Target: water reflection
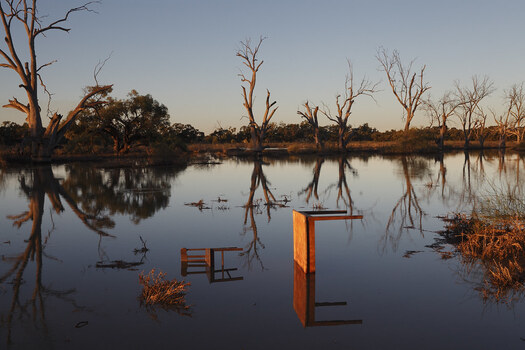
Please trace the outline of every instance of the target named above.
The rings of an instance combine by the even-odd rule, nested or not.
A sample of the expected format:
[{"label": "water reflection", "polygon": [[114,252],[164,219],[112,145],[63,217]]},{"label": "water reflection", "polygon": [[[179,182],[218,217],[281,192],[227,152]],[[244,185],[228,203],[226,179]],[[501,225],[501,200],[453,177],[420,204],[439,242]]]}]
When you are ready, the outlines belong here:
[{"label": "water reflection", "polygon": [[[193,274],[206,274],[208,278],[209,283],[239,281],[245,279],[242,277],[235,277],[231,275],[231,272],[239,270],[236,268],[226,268],[225,265],[224,253],[231,251],[242,251],[242,248],[232,247],[222,247],[220,248],[181,248],[180,254],[181,256],[181,275],[184,277]],[[216,269],[215,258],[215,253],[221,253],[221,265],[220,269]],[[191,268],[191,272],[187,270]],[[219,277],[215,276],[219,273]]]},{"label": "water reflection", "polygon": [[[337,194],[335,202],[335,207],[340,208],[342,202],[343,207],[348,209],[351,214],[354,210],[354,203],[348,183],[347,178],[348,171],[352,176],[357,177],[358,173],[356,169],[350,164],[349,158],[342,156],[337,158],[338,168],[338,178],[336,182],[327,186],[324,193],[329,196],[331,191],[335,189]],[[298,193],[299,196],[306,195],[305,199],[305,203],[309,205],[312,194],[316,201],[317,202],[312,204],[313,209],[322,209],[325,207],[325,203],[321,203],[319,199],[319,185],[321,168],[327,158],[321,157],[317,157],[315,163],[312,173],[312,179],[305,188]]]},{"label": "water reflection", "polygon": [[[12,263],[12,267],[0,278],[0,283],[5,283],[7,279],[13,277],[12,281],[13,295],[7,318],[7,344],[11,343],[11,331],[14,314],[18,312],[22,320],[30,315],[33,320],[39,320],[45,335],[47,331],[44,297],[52,296],[70,301],[75,304],[74,300],[69,297],[75,292],[74,288],[67,290],[54,290],[42,284],[43,262],[43,256],[60,261],[58,258],[47,256],[44,251],[46,244],[52,233],[51,229],[43,241],[42,236],[42,221],[44,213],[44,204],[46,194],[49,199],[53,209],[58,213],[64,212],[63,199],[83,224],[91,230],[101,236],[112,236],[103,230],[114,227],[114,223],[108,216],[88,214],[80,209],[69,193],[54,176],[51,167],[41,167],[33,169],[29,174],[20,175],[20,189],[27,197],[29,201],[29,210],[17,215],[9,215],[9,219],[13,220],[13,224],[19,228],[26,222],[31,221],[32,225],[25,251],[16,256],[4,259]],[[24,274],[30,260],[36,263],[36,275],[33,292],[29,300],[24,302],[20,300],[21,288],[25,281]]]},{"label": "water reflection", "polygon": [[347,182],[346,173],[347,169],[353,176],[357,176],[357,170],[353,168],[350,164],[348,159],[344,157],[338,158],[338,172],[337,193],[336,204],[339,209],[339,201],[341,200],[350,213],[353,213],[354,205],[349,187]]},{"label": "water reflection", "polygon": [[316,263],[315,222],[321,220],[347,220],[362,219],[362,216],[345,215],[346,211],[299,211],[293,210],[293,234],[294,256],[294,265],[293,306],[295,311],[304,327],[323,326],[330,326],[352,324],[361,324],[363,320],[330,320],[320,321],[316,319],[315,312],[316,307],[331,306],[346,306],[347,302],[316,302],[316,284],[315,280],[316,270]]},{"label": "water reflection", "polygon": [[316,302],[316,290],[315,273],[305,273],[301,267],[294,261],[294,273],[293,296],[293,307],[303,327],[332,326],[356,324],[362,324],[363,320],[317,320],[315,311],[317,307],[338,306],[346,306],[348,302]]},{"label": "water reflection", "polygon": [[[7,336],[6,341],[9,346],[12,342],[13,321],[17,319],[23,323],[32,320],[35,328],[42,331],[44,338],[48,337],[48,328],[46,322],[46,299],[51,296],[71,304],[76,311],[86,309],[77,304],[73,296],[77,292],[75,288],[56,290],[43,283],[43,257],[64,264],[62,259],[46,254],[45,249],[55,229],[52,211],[50,213],[51,228],[43,237],[42,230],[46,195],[53,211],[58,214],[64,213],[66,205],[81,223],[87,228],[98,235],[100,239],[117,237],[107,231],[115,228],[115,221],[111,218],[115,213],[130,214],[133,222],[137,223],[142,219],[153,215],[158,209],[166,207],[169,201],[169,179],[177,174],[177,170],[165,171],[156,171],[152,169],[113,169],[107,170],[70,166],[66,167],[66,179],[56,178],[50,166],[42,166],[26,171],[21,171],[18,182],[20,190],[29,202],[27,211],[7,216],[19,230],[26,222],[31,222],[31,228],[24,251],[14,256],[2,256],[2,260],[12,265],[0,278],[0,284],[12,284],[12,294],[10,306],[4,319]],[[128,268],[142,264],[145,257],[145,250],[138,250],[143,252],[140,261],[131,263],[119,260],[107,264],[101,261],[95,267],[100,268]],[[34,269],[35,274],[33,290],[28,300],[23,300],[25,294],[22,290],[26,284],[26,271],[32,272]],[[34,262],[36,266],[29,268],[30,262]],[[101,248],[99,239],[99,256]]]},{"label": "water reflection", "polygon": [[70,192],[73,200],[81,204],[84,210],[92,215],[96,215],[103,212],[112,215],[118,214],[129,215],[133,223],[139,224],[141,220],[151,217],[156,212],[167,207],[169,203],[171,181],[181,169],[176,170],[170,167],[132,168],[118,168],[102,169],[73,166],[67,166],[68,177],[62,183],[63,187]]},{"label": "water reflection", "polygon": [[[22,237],[7,230],[2,238],[16,243],[0,245],[2,251],[0,296],[4,303],[1,329],[10,341],[32,336],[31,346],[52,333],[51,348],[57,343],[57,329],[74,328],[75,322],[89,320],[89,326],[83,329],[83,340],[87,341],[86,331],[93,331],[110,339],[120,337],[119,330],[134,327],[145,332],[127,332],[125,339],[134,347],[143,347],[153,338],[162,344],[173,336],[173,329],[180,329],[181,347],[204,347],[232,328],[242,330],[238,344],[214,344],[220,347],[253,346],[256,338],[262,347],[277,346],[265,338],[257,338],[257,329],[249,324],[261,324],[278,338],[289,337],[290,342],[277,347],[340,347],[343,342],[359,347],[378,334],[395,334],[388,339],[402,340],[391,347],[410,348],[413,331],[424,333],[438,324],[449,334],[466,324],[461,333],[470,338],[494,319],[512,333],[520,324],[487,310],[484,318],[478,317],[483,305],[477,296],[466,301],[464,296],[478,290],[487,271],[476,265],[461,264],[461,257],[453,254],[442,255],[449,260],[439,260],[430,246],[442,224],[434,217],[458,210],[469,211],[474,203],[479,207],[490,188],[504,188],[518,198],[523,195],[524,159],[511,153],[488,152],[466,155],[462,153],[434,157],[374,156],[367,161],[360,158],[309,158],[257,161],[227,160],[216,169],[192,167],[174,182],[179,170],[161,168],[123,168],[101,169],[73,165],[8,172],[2,199],[16,196],[19,187],[24,200],[23,207],[12,205],[9,222],[28,230]],[[157,326],[146,317],[137,300],[137,274],[128,269],[161,268],[176,279],[192,272],[191,268],[179,270],[175,247],[224,247],[231,245],[241,247],[242,251],[225,253],[225,262],[199,267],[211,281],[245,279],[237,283],[215,283],[210,287],[203,276],[196,278],[187,302],[198,307],[189,321],[172,312],[159,314],[165,326]],[[293,255],[290,233],[290,209],[279,209],[288,204],[297,209],[321,204],[360,214],[363,207],[372,206],[365,226],[355,225],[351,245],[338,232],[343,225],[328,224],[322,236],[318,235],[318,275],[306,274],[290,264]],[[335,327],[329,330],[330,339],[316,330],[300,327],[361,322],[350,318],[372,319],[377,320],[364,327]],[[184,200],[204,198],[212,209],[202,213],[184,206]],[[141,244],[129,227],[146,235],[151,250],[148,254],[132,251]],[[451,252],[455,243],[441,242],[443,253]],[[410,261],[402,257],[401,249],[415,251]],[[287,193],[299,194],[283,200],[279,195],[284,188]],[[231,208],[213,211],[224,202],[227,197]],[[198,338],[204,328],[209,334],[209,340]],[[279,323],[267,322],[281,311]],[[377,250],[388,249],[394,252],[379,255]],[[334,313],[327,313],[324,306],[334,306]],[[395,322],[402,309],[404,322]],[[267,293],[268,286],[284,286]],[[441,337],[437,346],[447,347]],[[68,344],[57,344],[56,348],[68,348]],[[457,276],[449,272],[458,266]],[[377,347],[389,347],[378,340]],[[429,320],[428,311],[437,316]],[[422,338],[433,336],[429,330]],[[241,252],[241,261],[233,260]],[[257,270],[271,267],[262,274]],[[239,237],[241,226],[245,237]]]},{"label": "water reflection", "polygon": [[[287,199],[277,201],[270,188],[271,183],[267,179],[263,171],[263,160],[254,160],[250,183],[250,188],[248,198],[244,206],[245,210],[244,215],[244,224],[243,235],[250,231],[253,235],[251,240],[246,246],[244,250],[240,255],[245,257],[245,265],[250,269],[254,261],[257,261],[262,269],[264,269],[264,265],[261,259],[259,249],[264,249],[265,247],[261,241],[258,233],[255,215],[263,213],[264,206],[268,223],[271,219],[271,209],[286,207]],[[264,198],[264,204],[261,199],[255,199],[256,190],[261,187]],[[248,216],[250,220],[250,224],[248,226]]]},{"label": "water reflection", "polygon": [[313,171],[313,175],[312,179],[308,185],[304,189],[297,194],[299,195],[306,194],[305,201],[308,205],[312,194],[317,202],[319,202],[318,188],[321,168],[325,160],[325,157],[317,157]]},{"label": "water reflection", "polygon": [[392,209],[386,226],[385,233],[380,242],[383,251],[389,241],[394,252],[397,250],[403,232],[407,232],[411,229],[418,229],[421,233],[423,229],[422,220],[425,213],[419,202],[419,198],[413,183],[413,179],[422,180],[426,178],[431,178],[431,174],[427,160],[414,157],[402,156],[396,160],[400,166],[400,172],[398,173],[402,179],[401,184],[402,193]]}]

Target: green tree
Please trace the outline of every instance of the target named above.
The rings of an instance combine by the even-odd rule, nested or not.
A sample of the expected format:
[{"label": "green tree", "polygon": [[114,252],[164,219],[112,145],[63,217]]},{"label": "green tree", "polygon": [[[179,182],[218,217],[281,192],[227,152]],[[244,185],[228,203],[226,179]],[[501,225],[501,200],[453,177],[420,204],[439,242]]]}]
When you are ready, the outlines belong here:
[{"label": "green tree", "polygon": [[27,131],[27,124],[21,125],[8,121],[4,121],[0,127],[0,144],[8,146],[12,146],[18,143],[20,143],[23,137]]},{"label": "green tree", "polygon": [[82,117],[81,123],[88,123],[90,131],[102,133],[110,137],[113,143],[113,149],[116,154],[122,154],[127,152],[133,147],[141,145],[149,145],[159,140],[169,130],[169,116],[167,107],[157,101],[150,95],[140,95],[137,91],[133,90],[128,95],[127,99],[121,100],[109,97],[108,102],[104,105],[95,109],[93,113],[85,114]]},{"label": "green tree", "polygon": [[204,133],[200,131],[194,127],[190,124],[175,123],[169,128],[168,132],[169,136],[177,137],[178,138],[185,143],[192,143],[201,142],[204,137]]}]

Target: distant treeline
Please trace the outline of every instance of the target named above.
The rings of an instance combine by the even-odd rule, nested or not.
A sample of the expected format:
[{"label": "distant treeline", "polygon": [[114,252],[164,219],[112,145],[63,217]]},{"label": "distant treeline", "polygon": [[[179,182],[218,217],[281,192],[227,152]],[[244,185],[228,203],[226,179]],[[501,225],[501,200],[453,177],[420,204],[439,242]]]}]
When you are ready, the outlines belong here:
[{"label": "distant treeline", "polygon": [[[243,126],[238,129],[233,127],[226,128],[218,127],[213,132],[206,134],[189,124],[176,123],[169,125],[167,121],[136,127],[134,133],[127,135],[119,135],[116,131],[113,135],[108,132],[104,132],[99,123],[88,122],[89,117],[79,118],[77,123],[66,136],[61,147],[63,152],[70,153],[96,153],[107,152],[124,153],[136,147],[147,146],[166,148],[183,148],[190,144],[250,144],[250,131],[248,126]],[[306,121],[299,123],[270,123],[265,141],[271,143],[314,143],[312,127]],[[407,134],[402,130],[379,131],[366,123],[357,127],[349,127],[348,136],[349,141],[376,141],[381,142],[402,140]],[[27,132],[27,124],[20,125],[13,122],[5,121],[0,128],[0,145],[7,147],[12,147],[21,143]],[[411,128],[410,133],[410,139],[431,142],[439,138],[439,127],[425,127],[423,128]],[[325,142],[336,143],[338,139],[338,125],[330,125],[319,127],[321,139]],[[454,141],[464,141],[462,129],[453,128],[448,129],[445,140]],[[498,131],[496,126],[487,127],[485,140],[497,141],[499,137]],[[124,149],[116,140],[125,139],[130,143]]]}]

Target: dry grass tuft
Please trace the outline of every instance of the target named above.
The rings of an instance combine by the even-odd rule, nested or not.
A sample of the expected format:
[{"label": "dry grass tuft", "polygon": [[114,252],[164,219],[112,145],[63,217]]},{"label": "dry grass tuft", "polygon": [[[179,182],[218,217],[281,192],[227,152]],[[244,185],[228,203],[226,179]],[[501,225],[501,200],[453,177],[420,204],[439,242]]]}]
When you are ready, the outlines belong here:
[{"label": "dry grass tuft", "polygon": [[453,244],[460,257],[467,266],[479,265],[483,274],[483,280],[481,286],[477,288],[485,300],[502,301],[506,302],[525,291],[524,285],[525,279],[525,220],[517,216],[513,217],[500,217],[494,218],[480,217],[474,214],[470,216],[462,214],[456,214],[452,217],[443,219],[446,223],[446,230],[443,234],[447,242]]},{"label": "dry grass tuft", "polygon": [[142,271],[139,276],[139,283],[144,287],[139,298],[141,305],[144,305],[154,312],[154,307],[158,306],[165,310],[173,310],[185,315],[191,315],[190,310],[190,306],[186,305],[185,297],[187,289],[190,284],[183,281],[178,281],[174,279],[170,281],[165,279],[166,273],[159,271],[157,275],[155,269],[153,269],[146,275]]}]

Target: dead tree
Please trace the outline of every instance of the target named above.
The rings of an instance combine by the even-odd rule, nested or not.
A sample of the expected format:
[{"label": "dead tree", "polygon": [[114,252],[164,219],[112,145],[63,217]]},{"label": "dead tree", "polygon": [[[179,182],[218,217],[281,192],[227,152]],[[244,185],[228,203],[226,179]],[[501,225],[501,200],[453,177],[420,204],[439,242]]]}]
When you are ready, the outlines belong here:
[{"label": "dead tree", "polygon": [[245,41],[241,42],[241,48],[237,51],[236,56],[240,57],[243,63],[248,69],[251,76],[247,77],[241,70],[240,76],[242,84],[247,84],[247,86],[241,85],[244,100],[243,105],[246,110],[248,115],[250,132],[251,136],[252,150],[259,152],[263,150],[263,142],[269,127],[269,123],[276,111],[278,107],[274,107],[277,101],[270,102],[270,91],[267,89],[266,103],[265,112],[261,124],[257,123],[254,113],[254,102],[255,98],[254,93],[256,82],[256,77],[259,70],[264,61],[259,61],[257,57],[260,47],[265,38],[261,37],[257,45],[253,46],[249,38]]},{"label": "dead tree", "polygon": [[440,149],[443,150],[444,148],[444,140],[446,133],[448,129],[447,124],[447,120],[453,115],[455,111],[461,104],[457,99],[455,99],[451,92],[445,92],[443,96],[437,101],[432,101],[430,97],[424,101],[424,107],[426,110],[432,121],[436,121],[440,130],[439,138],[436,141]]},{"label": "dead tree", "polygon": [[[373,94],[378,90],[376,90],[378,83],[373,83],[364,76],[357,87],[354,83],[353,68],[351,63],[348,59],[349,72],[346,76],[345,81],[345,89],[343,97],[341,94],[336,95],[336,114],[332,115],[329,108],[325,107],[321,112],[330,120],[334,122],[338,127],[338,147],[340,151],[346,152],[346,146],[349,140],[348,129],[349,129],[348,120],[350,116],[352,108],[356,99],[361,96],[367,96],[373,98]],[[340,100],[342,96],[342,103]]]},{"label": "dead tree", "polygon": [[472,76],[472,86],[461,87],[459,81],[455,81],[456,95],[461,103],[460,112],[457,114],[463,131],[464,139],[464,147],[465,149],[469,148],[471,138],[476,118],[476,112],[478,114],[480,102],[494,91],[493,82],[486,76],[481,80],[476,76]]},{"label": "dead tree", "polygon": [[322,141],[320,137],[320,133],[318,119],[319,106],[315,106],[314,108],[310,107],[309,103],[308,101],[304,103],[305,108],[304,112],[297,110],[297,114],[304,118],[312,128],[315,143],[318,150],[323,150],[323,145]]},{"label": "dead tree", "polygon": [[497,130],[499,137],[499,144],[498,146],[500,150],[504,150],[506,147],[506,138],[508,134],[509,128],[509,123],[510,109],[506,109],[508,110],[504,113],[497,116],[495,112],[491,111],[494,120],[497,126]]},{"label": "dead tree", "polygon": [[386,73],[388,82],[396,98],[403,108],[403,117],[405,121],[404,131],[408,132],[411,123],[415,115],[417,109],[423,101],[421,97],[431,87],[424,80],[425,65],[419,70],[419,74],[415,72],[412,72],[413,60],[407,65],[403,65],[398,50],[393,50],[391,57],[386,49],[380,48],[376,55],[377,60],[381,63],[382,70]]},{"label": "dead tree", "polygon": [[488,135],[486,126],[487,114],[481,107],[479,107],[475,122],[474,123],[474,132],[479,142],[480,148],[483,149],[484,147],[484,143]]},{"label": "dead tree", "polygon": [[[49,161],[53,151],[57,146],[67,130],[73,123],[78,114],[83,110],[93,106],[94,101],[90,98],[110,89],[112,85],[98,86],[81,99],[75,109],[68,113],[65,121],[61,123],[63,116],[55,112],[46,129],[42,124],[41,111],[38,99],[38,89],[43,88],[50,96],[41,74],[41,70],[51,65],[54,61],[39,65],[37,61],[35,42],[52,31],[60,31],[69,32],[70,29],[63,26],[68,20],[70,15],[76,12],[87,11],[93,11],[88,7],[94,2],[89,2],[84,5],[68,10],[63,17],[53,21],[47,25],[43,25],[44,16],[38,16],[37,0],[21,0],[17,1],[8,0],[0,2],[0,16],[2,21],[5,38],[6,48],[0,48],[0,67],[11,69],[17,73],[21,81],[20,87],[24,89],[27,96],[27,105],[13,98],[3,107],[16,109],[27,115],[26,121],[29,127],[29,135],[28,140],[31,144],[31,157],[36,161]],[[16,31],[17,24],[25,34],[26,40]],[[22,47],[27,43],[27,47]]]},{"label": "dead tree", "polygon": [[511,128],[508,129],[509,134],[515,135],[517,143],[523,142],[525,131],[525,98],[524,83],[519,84],[514,84],[509,91],[505,91],[505,99],[507,103],[508,109],[511,118]]}]

